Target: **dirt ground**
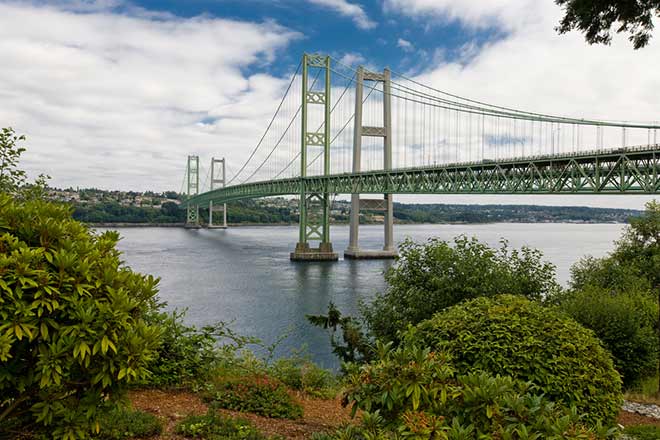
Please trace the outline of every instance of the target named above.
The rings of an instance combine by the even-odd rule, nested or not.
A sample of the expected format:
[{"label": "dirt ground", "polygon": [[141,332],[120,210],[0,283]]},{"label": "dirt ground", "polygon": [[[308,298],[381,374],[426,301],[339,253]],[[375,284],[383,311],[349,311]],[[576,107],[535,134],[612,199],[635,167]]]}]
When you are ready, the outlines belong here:
[{"label": "dirt ground", "polygon": [[[218,410],[222,413],[246,419],[252,422],[259,430],[268,435],[278,435],[287,439],[296,440],[309,439],[314,432],[330,431],[351,420],[349,409],[342,408],[339,400],[326,400],[311,398],[301,394],[295,394],[296,399],[303,405],[304,417],[298,420],[273,419],[252,414],[223,410]],[[191,414],[201,415],[206,413],[207,405],[196,395],[188,391],[160,390],[137,390],[131,392],[129,396],[134,408],[154,414],[162,420],[164,425],[164,433],[150,440],[183,440],[183,437],[174,434],[174,428],[177,422]],[[640,425],[655,425],[660,426],[660,420],[647,417],[621,410],[617,422],[625,427]]]},{"label": "dirt ground", "polygon": [[[279,435],[289,439],[301,440],[310,438],[312,433],[328,431],[350,421],[350,410],[341,407],[339,400],[326,400],[311,398],[301,394],[294,395],[303,407],[303,418],[298,420],[274,419],[251,414],[225,410],[218,410],[222,413],[247,419],[266,435]],[[163,433],[151,440],[180,440],[184,438],[174,434],[174,428],[177,422],[191,414],[200,415],[206,413],[207,407],[203,401],[193,393],[185,391],[137,390],[130,393],[129,397],[134,408],[154,414],[163,421],[164,429]]]},{"label": "dirt ground", "polygon": [[653,418],[644,416],[634,413],[627,412],[625,411],[621,411],[617,419],[618,423],[626,427],[642,425],[653,425],[660,426],[660,420]]}]

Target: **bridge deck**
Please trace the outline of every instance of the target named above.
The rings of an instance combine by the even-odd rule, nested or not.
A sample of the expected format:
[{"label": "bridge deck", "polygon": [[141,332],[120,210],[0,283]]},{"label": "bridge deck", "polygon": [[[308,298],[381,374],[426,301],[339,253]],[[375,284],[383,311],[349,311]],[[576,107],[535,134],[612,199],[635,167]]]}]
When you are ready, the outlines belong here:
[{"label": "bridge deck", "polygon": [[448,164],[426,167],[385,170],[283,179],[242,184],[214,190],[191,197],[184,205],[203,205],[209,202],[222,203],[243,199],[300,194],[302,184],[306,193],[324,193],[347,194],[353,193],[372,194],[392,193],[401,194],[631,194],[660,194],[660,144],[648,146],[576,153],[518,158],[503,160]]}]

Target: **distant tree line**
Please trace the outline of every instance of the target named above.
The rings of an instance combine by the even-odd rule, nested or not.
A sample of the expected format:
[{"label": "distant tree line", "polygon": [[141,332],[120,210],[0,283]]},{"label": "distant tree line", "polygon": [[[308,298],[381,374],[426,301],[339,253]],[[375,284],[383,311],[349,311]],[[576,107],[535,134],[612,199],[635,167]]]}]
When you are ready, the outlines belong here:
[{"label": "distant tree line", "polygon": [[[448,223],[538,222],[627,222],[629,217],[639,215],[641,211],[603,208],[538,206],[532,205],[453,205],[431,204],[397,204],[393,207],[395,219],[402,223],[427,223],[431,224]],[[173,202],[164,202],[161,207],[124,205],[113,200],[89,204],[74,204],[74,219],[90,223],[151,223],[156,224],[185,222],[186,211]],[[228,204],[228,222],[235,224],[290,224],[297,223],[297,213],[289,207],[274,206],[255,200],[245,200]],[[366,223],[378,222],[377,213],[367,213],[363,220]],[[334,214],[333,221],[337,223],[348,221],[348,216],[343,214]],[[200,214],[203,222],[208,220],[208,210],[201,209]]]}]

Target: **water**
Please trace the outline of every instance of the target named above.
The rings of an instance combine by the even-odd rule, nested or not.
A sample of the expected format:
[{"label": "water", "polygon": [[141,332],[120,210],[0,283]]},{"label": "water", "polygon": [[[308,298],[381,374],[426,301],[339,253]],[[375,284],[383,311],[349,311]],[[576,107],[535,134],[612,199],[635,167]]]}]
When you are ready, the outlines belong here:
[{"label": "water", "polygon": [[[278,347],[277,355],[289,354],[290,350],[306,345],[308,354],[321,365],[334,369],[337,365],[330,351],[327,333],[306,323],[305,314],[323,314],[331,300],[346,314],[356,314],[359,302],[371,298],[375,292],[386,289],[382,274],[393,262],[385,260],[349,260],[330,263],[291,263],[288,256],[297,238],[298,227],[239,227],[226,230],[188,230],[180,228],[119,228],[122,239],[119,245],[126,263],[135,270],[161,277],[160,298],[168,303],[168,308],[189,309],[185,319],[189,324],[202,325],[220,321],[234,322],[231,327],[240,334],[254,336],[269,344],[285,333],[290,335]],[[515,247],[526,245],[542,250],[546,258],[557,266],[558,281],[565,284],[569,277],[570,266],[584,255],[602,256],[609,252],[622,231],[623,225],[611,224],[489,224],[485,225],[395,225],[395,240],[400,241],[409,236],[420,242],[433,236],[449,240],[460,234],[468,234],[497,247],[500,238],[505,238]],[[376,249],[382,246],[382,226],[361,226],[360,241],[362,247]],[[330,231],[335,250],[341,252],[346,248],[348,240],[348,226],[336,226]]]}]

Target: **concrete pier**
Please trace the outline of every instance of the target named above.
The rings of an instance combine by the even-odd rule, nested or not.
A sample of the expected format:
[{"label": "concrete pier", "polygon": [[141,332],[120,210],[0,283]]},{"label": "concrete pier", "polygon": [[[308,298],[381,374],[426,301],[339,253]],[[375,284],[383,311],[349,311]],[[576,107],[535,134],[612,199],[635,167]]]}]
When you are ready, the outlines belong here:
[{"label": "concrete pier", "polygon": [[397,257],[398,253],[395,249],[387,250],[369,250],[353,249],[347,248],[344,252],[344,259],[353,259],[357,260],[364,259],[393,259]]},{"label": "concrete pier", "polygon": [[[353,151],[353,164],[352,169],[354,173],[362,172],[361,164],[362,136],[379,137],[383,139],[383,169],[392,170],[392,156],[391,93],[390,88],[391,74],[389,69],[385,69],[382,74],[367,71],[360,66],[357,71],[354,126]],[[351,198],[349,244],[344,253],[345,259],[384,259],[395,258],[398,254],[393,241],[393,196],[389,193],[383,194],[383,199],[361,199],[359,193],[352,193]],[[384,219],[384,245],[382,250],[362,250],[358,245],[360,210],[382,211]],[[378,82],[383,83],[383,127],[377,127],[363,126],[363,91],[364,81]]]},{"label": "concrete pier", "polygon": [[320,243],[319,248],[311,248],[308,243],[298,243],[294,251],[290,253],[290,257],[291,261],[337,261],[339,257],[338,254],[333,251],[332,243]]}]

